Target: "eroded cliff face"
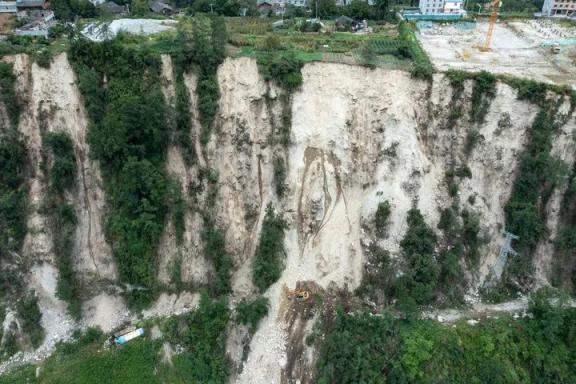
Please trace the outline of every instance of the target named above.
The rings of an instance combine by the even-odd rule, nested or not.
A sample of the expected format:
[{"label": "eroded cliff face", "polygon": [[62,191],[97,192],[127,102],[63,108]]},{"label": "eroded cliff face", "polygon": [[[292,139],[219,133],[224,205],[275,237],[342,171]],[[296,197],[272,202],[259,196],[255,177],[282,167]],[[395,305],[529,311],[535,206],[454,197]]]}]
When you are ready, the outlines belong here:
[{"label": "eroded cliff face", "polygon": [[[187,291],[162,295],[144,316],[164,315],[189,310],[198,303],[197,288],[207,283],[214,268],[204,256],[201,234],[204,222],[197,208],[208,198],[204,179],[202,192],[193,191],[204,169],[215,170],[218,176],[215,215],[217,224],[225,230],[226,245],[233,258],[232,304],[257,292],[251,280],[251,266],[267,204],[274,206],[288,221],[285,244],[286,262],[281,278],[265,292],[272,306],[251,340],[245,328],[230,329],[227,346],[236,368],[231,381],[245,383],[311,382],[305,367],[313,363],[314,353],[302,343],[318,316],[295,314],[284,292],[304,283],[318,291],[339,288],[353,290],[361,284],[367,246],[373,241],[390,252],[392,258],[400,258],[400,242],[407,229],[406,216],[411,207],[419,207],[428,225],[436,230],[441,211],[455,203],[478,215],[484,242],[480,250],[480,266],[477,273],[469,273],[469,295],[474,295],[485,280],[495,260],[505,225],[504,207],[510,195],[518,163],[518,157],[527,142],[527,130],[538,111],[538,106],[517,99],[516,90],[500,82],[482,123],[470,122],[468,116],[472,85],[466,81],[462,95],[462,115],[449,124],[454,101],[452,85],[444,75],[436,75],[431,82],[413,79],[405,72],[326,63],[306,64],[302,70],[304,85],[290,96],[273,84],[263,80],[253,59],[227,59],[217,71],[220,90],[219,112],[210,141],[204,149],[200,144],[196,94],[196,76],[190,72],[183,77],[189,93],[193,142],[198,156],[195,164],[187,164],[179,146],[170,145],[165,171],[180,183],[185,204],[183,241],[178,244],[172,219],[168,218],[158,251],[158,280],[169,286],[174,268],[178,268]],[[107,330],[134,316],[124,303],[109,245],[104,234],[106,206],[98,164],[90,159],[86,138],[89,125],[73,71],[65,55],[57,56],[49,69],[40,68],[24,56],[11,57],[18,80],[18,92],[26,103],[18,128],[26,142],[31,162],[29,232],[21,255],[32,265],[26,277],[29,288],[37,292],[47,335],[43,348],[47,352],[57,340],[65,338],[77,326],[97,325]],[[82,320],[77,323],[68,316],[65,303],[55,297],[56,274],[53,251],[53,231],[41,209],[47,183],[41,165],[41,131],[68,133],[74,142],[77,162],[77,189],[67,197],[79,217],[73,252],[75,270],[84,288]],[[563,189],[555,190],[546,210],[549,233],[536,252],[537,278],[546,284]],[[573,166],[575,151],[572,133],[576,126],[573,115],[554,136],[553,154]],[[380,201],[389,200],[392,212],[386,237],[378,240],[367,231]],[[168,106],[175,106],[174,72],[170,58],[163,56],[161,81]],[[285,103],[291,98],[291,143],[286,147],[272,140],[283,118]],[[285,158],[287,166],[286,193],[281,198],[274,189],[274,156]],[[471,170],[471,178],[461,178],[456,196],[448,192],[446,171],[464,165]],[[479,141],[470,149],[466,139],[471,130],[478,131]],[[250,352],[242,363],[243,345],[250,342]],[[567,99],[560,109],[570,111]]]},{"label": "eroded cliff face", "polygon": [[[394,257],[400,257],[399,244],[407,228],[407,211],[414,206],[420,209],[430,227],[437,228],[441,210],[454,203],[447,190],[446,171],[465,164],[470,168],[472,177],[461,181],[457,198],[460,204],[479,215],[482,235],[489,240],[481,249],[481,267],[478,273],[470,276],[472,294],[482,284],[496,258],[504,225],[504,206],[510,194],[518,159],[526,138],[526,132],[538,110],[535,106],[517,99],[515,90],[504,84],[498,84],[496,94],[490,105],[484,124],[469,123],[467,106],[452,128],[446,128],[452,100],[452,88],[444,75],[436,75],[432,84],[412,79],[408,73],[331,64],[317,63],[304,66],[302,88],[294,94],[292,108],[292,144],[289,149],[288,195],[286,199],[275,203],[282,208],[291,223],[286,240],[286,268],[280,280],[266,294],[272,302],[271,314],[263,322],[252,340],[251,351],[238,382],[251,383],[265,376],[269,382],[288,382],[296,377],[284,370],[294,347],[285,342],[296,327],[283,320],[286,304],[282,286],[294,288],[298,282],[313,281],[326,290],[332,283],[352,290],[360,284],[364,260],[363,246],[375,240],[366,233],[363,225],[372,221],[379,201],[388,200],[392,208],[388,237],[377,242]],[[568,161],[574,150],[569,138],[559,135],[555,141]],[[465,150],[467,133],[477,129],[481,139],[468,155]],[[243,98],[240,90],[225,88],[222,100]],[[247,69],[236,74],[236,81],[241,84],[250,82]],[[498,123],[507,113],[511,124],[502,130]],[[251,109],[244,109],[242,120],[252,121]],[[462,98],[469,99],[472,85],[467,83]],[[228,61],[221,68],[222,72],[235,64]],[[575,122],[571,121],[563,130],[570,132]],[[256,63],[247,62],[245,68]],[[475,196],[471,205],[469,196]]]}]

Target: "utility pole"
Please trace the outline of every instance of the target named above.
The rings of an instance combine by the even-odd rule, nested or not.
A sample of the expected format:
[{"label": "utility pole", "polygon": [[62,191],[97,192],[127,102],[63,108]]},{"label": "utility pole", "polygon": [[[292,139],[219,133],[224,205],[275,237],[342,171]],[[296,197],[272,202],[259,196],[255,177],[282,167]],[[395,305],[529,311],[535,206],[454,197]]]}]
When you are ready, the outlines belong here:
[{"label": "utility pole", "polygon": [[499,281],[501,276],[508,261],[510,255],[514,257],[518,255],[517,251],[512,248],[512,240],[519,240],[519,237],[507,231],[503,232],[504,241],[500,248],[500,252],[493,265],[489,267],[491,279],[485,281],[485,287],[492,287]]}]

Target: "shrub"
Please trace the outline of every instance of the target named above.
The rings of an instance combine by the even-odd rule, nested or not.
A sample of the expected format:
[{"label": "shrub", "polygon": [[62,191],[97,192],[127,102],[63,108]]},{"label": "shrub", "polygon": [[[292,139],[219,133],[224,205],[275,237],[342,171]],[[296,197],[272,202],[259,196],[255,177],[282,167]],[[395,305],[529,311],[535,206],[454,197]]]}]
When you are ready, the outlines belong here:
[{"label": "shrub", "polygon": [[409,228],[400,244],[405,258],[406,266],[404,275],[399,278],[399,296],[412,298],[418,304],[428,304],[434,301],[435,297],[435,292],[439,270],[435,258],[435,250],[437,238],[432,229],[427,226],[419,210],[413,207],[408,213],[407,223]]},{"label": "shrub", "polygon": [[472,99],[471,101],[472,105],[470,113],[470,118],[472,122],[483,123],[491,101],[494,98],[496,90],[496,77],[490,73],[485,71],[482,71],[474,76],[474,84],[472,92]]},{"label": "shrub", "polygon": [[372,69],[376,67],[378,57],[373,45],[369,42],[365,42],[361,47],[359,52],[361,60],[361,64]]},{"label": "shrub", "polygon": [[461,214],[463,220],[462,235],[462,239],[467,251],[467,261],[469,265],[477,266],[479,262],[479,248],[481,244],[481,240],[479,236],[480,228],[480,223],[478,215],[467,210],[463,210]]},{"label": "shrub", "polygon": [[474,129],[473,129],[469,131],[468,132],[465,139],[464,149],[464,153],[468,156],[472,153],[472,151],[475,147],[481,140],[483,137],[478,130]]},{"label": "shrub", "polygon": [[283,244],[284,240],[284,232],[288,225],[280,214],[276,214],[272,205],[268,205],[262,227],[259,243],[256,250],[253,265],[253,281],[256,287],[262,292],[266,290],[271,285],[279,279],[283,268],[284,250]]},{"label": "shrub", "polygon": [[15,91],[15,77],[12,71],[14,69],[11,63],[0,62],[0,104],[4,105],[8,113],[8,116],[13,127],[16,127],[18,122],[20,111],[20,102]]},{"label": "shrub", "polygon": [[178,255],[170,262],[169,267],[169,271],[170,283],[174,286],[176,290],[181,291],[184,285],[182,277],[182,258]]},{"label": "shrub", "polygon": [[74,152],[73,143],[69,136],[64,133],[47,132],[43,135],[42,140],[43,145],[51,152],[53,159],[49,174],[50,178],[51,187],[55,189],[55,192],[61,194],[66,190],[70,189],[74,186],[76,178],[76,161]]},{"label": "shrub", "polygon": [[17,312],[21,322],[21,331],[29,336],[33,347],[36,348],[41,344],[44,338],[44,331],[41,324],[42,313],[40,311],[38,305],[38,300],[35,294],[30,294],[17,302]]},{"label": "shrub", "polygon": [[226,250],[224,233],[210,218],[206,217],[204,219],[204,226],[201,238],[202,238],[204,253],[205,257],[213,263],[216,275],[212,281],[211,279],[210,289],[211,293],[216,296],[226,294],[230,291],[230,283],[229,279],[231,266],[232,266],[230,256]]},{"label": "shrub", "polygon": [[190,104],[188,91],[184,82],[183,74],[183,70],[178,68],[177,71],[175,86],[176,100],[175,107],[176,111],[176,124],[175,141],[182,149],[184,159],[187,165],[192,165],[196,157],[196,155],[191,135],[191,123]]},{"label": "shrub", "polygon": [[515,84],[518,91],[518,98],[521,100],[527,100],[535,104],[540,105],[545,101],[548,88],[545,83],[538,82],[531,80],[524,79],[520,80],[515,80]]},{"label": "shrub", "polygon": [[454,169],[454,175],[461,178],[471,178],[472,176],[472,174],[470,168],[467,166],[465,165]]},{"label": "shrub", "polygon": [[362,281],[355,293],[360,296],[368,299],[376,304],[381,305],[390,303],[396,294],[396,272],[393,267],[389,252],[373,243],[372,243],[365,253],[366,257],[366,262],[364,266],[364,272],[362,277]]},{"label": "shrub", "polygon": [[64,202],[55,203],[49,208],[54,219],[54,225],[58,230],[54,237],[54,252],[56,256],[56,265],[59,271],[56,292],[58,297],[68,303],[68,309],[71,315],[76,319],[80,319],[81,315],[81,306],[80,289],[74,275],[73,258],[72,252],[73,248],[73,243],[77,222],[76,216],[72,206]]},{"label": "shrub", "polygon": [[[117,178],[123,181],[122,185],[117,185],[111,198],[117,205],[109,215],[107,223],[107,230],[115,245],[113,252],[117,262],[120,276],[126,282],[149,290],[155,287],[156,265],[156,248],[164,227],[164,216],[167,211],[166,202],[166,189],[167,181],[162,171],[147,160],[138,160],[131,158],[126,163]],[[140,295],[143,300],[147,291],[140,291]]]},{"label": "shrub", "polygon": [[269,34],[264,40],[262,48],[267,51],[274,51],[283,49],[280,38],[277,35],[273,34]]},{"label": "shrub", "polygon": [[34,60],[36,64],[43,68],[50,68],[52,57],[51,53],[46,49],[41,49],[38,53],[34,55]]},{"label": "shrub", "polygon": [[196,65],[198,76],[197,90],[199,118],[202,127],[200,140],[203,145],[207,144],[210,138],[213,123],[218,107],[218,101],[220,96],[216,73],[218,67],[222,62],[225,56],[225,45],[227,41],[226,24],[224,18],[213,15],[209,17],[202,15],[198,15],[191,19],[191,34],[184,28],[188,26],[184,21],[180,23],[179,30],[180,43],[183,48],[178,54],[175,61],[182,70],[187,70]]},{"label": "shrub", "polygon": [[182,196],[182,188],[180,182],[177,180],[170,178],[168,181],[167,200],[168,199],[167,205],[171,213],[177,245],[182,245],[184,240],[185,224],[185,202]]},{"label": "shrub", "polygon": [[459,189],[458,185],[454,179],[455,178],[448,178],[447,181],[448,192],[451,197],[455,197],[458,193]]},{"label": "shrub", "polygon": [[457,230],[458,224],[457,219],[453,209],[451,208],[447,208],[441,211],[440,219],[437,227],[443,231],[452,233],[456,228]]},{"label": "shrub", "polygon": [[180,372],[180,376],[193,383],[218,383],[225,384],[228,380],[229,368],[230,364],[226,352],[226,330],[230,317],[230,313],[226,299],[212,300],[203,292],[198,309],[182,317],[185,326],[180,329],[177,340],[172,341],[181,344],[185,347],[185,352],[174,358],[174,365]]},{"label": "shrub", "polygon": [[254,332],[260,320],[268,314],[270,304],[268,299],[260,295],[259,297],[250,302],[243,301],[237,305],[236,310],[236,318],[238,322],[245,325],[249,325],[251,332]]},{"label": "shrub", "polygon": [[274,184],[277,196],[281,198],[283,197],[287,188],[286,182],[286,174],[287,172],[285,162],[282,156],[276,155],[273,160],[274,178]]},{"label": "shrub", "polygon": [[289,91],[295,90],[297,88],[302,84],[302,76],[300,70],[303,65],[302,61],[297,58],[293,52],[287,52],[285,53],[279,53],[265,54],[258,57],[258,66],[265,80],[277,82],[276,83],[280,86]]},{"label": "shrub", "polygon": [[4,135],[0,134],[0,259],[7,260],[10,252],[19,252],[27,231],[26,215],[28,203],[27,204],[28,188],[26,182],[26,177],[28,170],[28,160],[26,148],[16,132]]},{"label": "shrub", "polygon": [[387,228],[388,227],[391,210],[390,204],[388,200],[379,203],[376,211],[375,218],[375,224],[376,232],[379,237],[385,237]]}]

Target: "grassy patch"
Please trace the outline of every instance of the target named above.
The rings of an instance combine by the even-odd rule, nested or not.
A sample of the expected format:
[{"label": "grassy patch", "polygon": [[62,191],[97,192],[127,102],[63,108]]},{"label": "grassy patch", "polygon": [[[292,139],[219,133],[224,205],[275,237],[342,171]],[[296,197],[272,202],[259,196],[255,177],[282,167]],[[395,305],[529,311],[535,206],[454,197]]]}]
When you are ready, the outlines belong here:
[{"label": "grassy patch", "polygon": [[157,354],[159,345],[146,339],[137,339],[122,347],[105,350],[103,346],[103,340],[101,336],[94,339],[83,336],[78,341],[60,346],[55,354],[43,363],[38,377],[34,374],[36,369],[31,366],[26,366],[0,379],[0,383],[58,384],[101,383],[152,384],[163,383],[155,373],[155,367],[158,362]]}]

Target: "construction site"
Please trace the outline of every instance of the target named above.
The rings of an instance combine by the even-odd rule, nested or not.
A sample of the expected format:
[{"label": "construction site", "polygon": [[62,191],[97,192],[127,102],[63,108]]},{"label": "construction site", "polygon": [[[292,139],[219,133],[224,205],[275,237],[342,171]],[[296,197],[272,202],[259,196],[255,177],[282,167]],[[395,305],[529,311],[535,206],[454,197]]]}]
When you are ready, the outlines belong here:
[{"label": "construction site", "polygon": [[485,51],[480,50],[486,41],[489,25],[487,20],[449,24],[425,22],[418,23],[419,32],[417,35],[424,49],[436,67],[441,70],[489,71],[496,74],[504,74],[575,87],[576,83],[576,27],[563,25],[559,22],[547,19],[497,21],[494,26],[490,47]]}]

